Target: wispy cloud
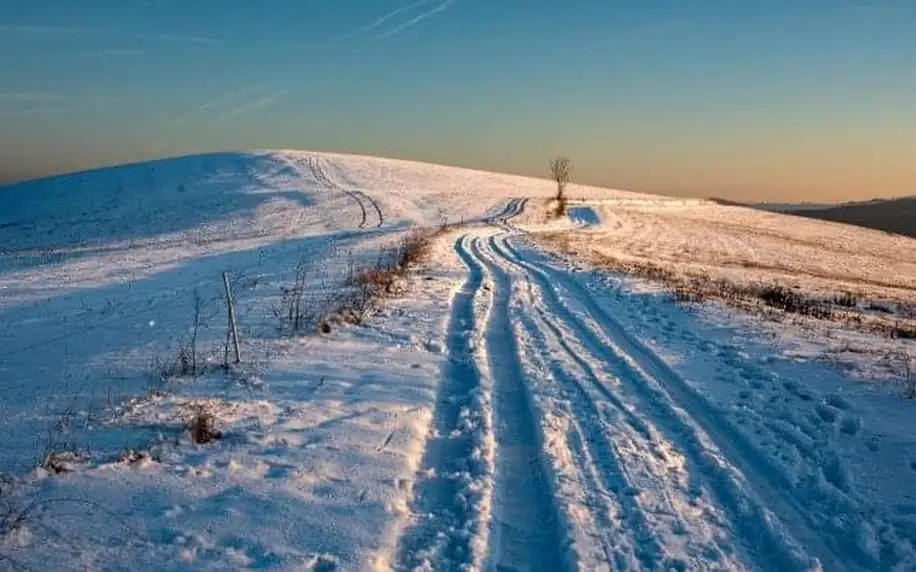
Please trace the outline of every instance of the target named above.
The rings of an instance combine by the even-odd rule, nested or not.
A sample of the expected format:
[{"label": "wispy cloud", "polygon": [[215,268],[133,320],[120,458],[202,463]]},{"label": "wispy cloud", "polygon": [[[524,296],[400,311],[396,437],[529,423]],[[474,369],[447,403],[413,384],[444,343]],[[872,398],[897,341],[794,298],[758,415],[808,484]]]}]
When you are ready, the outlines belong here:
[{"label": "wispy cloud", "polygon": [[30,93],[19,92],[17,93],[0,93],[0,117],[11,117],[67,113],[77,110],[73,105],[72,99],[59,94],[34,92]]},{"label": "wispy cloud", "polygon": [[864,1],[856,2],[845,7],[849,12],[867,16],[883,16],[888,17],[901,16],[905,14],[905,6],[903,3],[899,4],[883,3],[876,1]]},{"label": "wispy cloud", "polygon": [[[226,116],[230,117],[236,113],[230,113],[237,110],[239,106],[239,102],[250,101],[251,96],[260,94],[263,98],[266,90],[261,84],[256,84],[237,91],[220,95],[211,100],[199,105],[194,111],[206,114],[213,113],[232,105],[236,105],[236,107],[228,112],[224,112],[217,117],[217,121],[221,121]],[[176,124],[185,124],[189,122],[191,117],[187,115],[175,120]]]},{"label": "wispy cloud", "polygon": [[386,39],[398,34],[434,16],[451,8],[456,4],[457,0],[443,0],[436,6],[395,27],[388,30],[377,37],[379,39]]},{"label": "wispy cloud", "polygon": [[35,25],[27,24],[0,24],[0,32],[14,33],[25,35],[73,35],[90,34],[116,31],[116,29],[108,27],[80,26]]},{"label": "wispy cloud", "polygon": [[182,43],[201,44],[217,44],[221,43],[220,40],[207,37],[189,36],[165,34],[140,34],[133,37],[140,40],[147,40]]},{"label": "wispy cloud", "polygon": [[72,107],[55,107],[51,108],[47,107],[45,108],[33,108],[23,109],[4,111],[0,110],[0,117],[12,117],[19,116],[40,115],[63,114],[79,111],[79,109]]},{"label": "wispy cloud", "polygon": [[61,36],[82,35],[108,35],[129,38],[139,41],[151,41],[196,44],[220,44],[220,40],[213,38],[201,36],[173,34],[154,34],[148,33],[138,34],[129,31],[111,27],[68,25],[67,26],[35,24],[0,24],[0,32],[12,33],[22,35]]},{"label": "wispy cloud", "polygon": [[58,94],[48,93],[0,93],[0,102],[8,101],[23,102],[59,101],[66,99],[66,97]]},{"label": "wispy cloud", "polygon": [[275,92],[263,95],[253,100],[249,101],[222,114],[216,118],[216,122],[220,123],[229,118],[254,111],[268,108],[276,103],[277,101],[288,93],[285,89]]},{"label": "wispy cloud", "polygon": [[55,115],[75,113],[93,112],[108,108],[112,104],[118,100],[112,96],[67,95],[33,92],[35,93],[0,93],[0,117],[38,116],[43,115]]},{"label": "wispy cloud", "polygon": [[110,57],[114,58],[131,57],[143,55],[147,52],[143,51],[145,50],[133,49],[109,48],[98,50],[85,52],[79,55],[90,57]]},{"label": "wispy cloud", "polygon": [[246,97],[263,89],[261,85],[254,85],[234,93],[221,96],[211,101],[202,104],[199,109],[204,110],[220,107],[234,103]]},{"label": "wispy cloud", "polygon": [[421,0],[401,7],[384,14],[371,23],[367,25],[344,34],[338,37],[338,39],[345,39],[365,34],[376,29],[390,20],[402,14],[410,12],[428,4],[430,0]]}]

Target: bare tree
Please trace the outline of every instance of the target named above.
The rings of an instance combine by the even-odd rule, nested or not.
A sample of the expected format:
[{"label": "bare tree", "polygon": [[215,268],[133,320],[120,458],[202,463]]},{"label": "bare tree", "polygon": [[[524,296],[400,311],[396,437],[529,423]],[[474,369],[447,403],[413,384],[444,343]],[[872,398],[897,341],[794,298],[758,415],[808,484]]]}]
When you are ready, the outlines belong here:
[{"label": "bare tree", "polygon": [[556,214],[558,217],[564,215],[566,211],[566,204],[567,200],[565,194],[566,185],[570,182],[573,170],[572,162],[568,157],[560,156],[549,160],[549,166],[551,175],[557,186],[557,193],[555,198],[557,202],[557,207]]}]

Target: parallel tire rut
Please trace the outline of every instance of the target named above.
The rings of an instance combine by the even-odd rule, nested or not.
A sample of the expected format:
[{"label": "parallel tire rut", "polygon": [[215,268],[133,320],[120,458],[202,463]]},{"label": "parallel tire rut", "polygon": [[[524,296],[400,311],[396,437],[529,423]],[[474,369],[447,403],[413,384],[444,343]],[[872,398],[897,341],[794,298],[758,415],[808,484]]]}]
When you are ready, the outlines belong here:
[{"label": "parallel tire rut", "polygon": [[[551,305],[551,313],[567,322],[591,351],[604,356],[607,365],[642,402],[657,423],[692,461],[693,466],[703,474],[725,510],[731,514],[733,524],[758,559],[766,559],[775,567],[803,568],[810,565],[799,546],[788,546],[781,530],[785,523],[792,523],[793,536],[831,568],[843,561],[856,557],[855,553],[839,558],[834,551],[843,551],[839,539],[821,536],[824,532],[810,518],[803,507],[803,502],[792,494],[792,486],[786,482],[771,483],[769,479],[781,477],[744,437],[687,386],[683,380],[647,348],[637,341],[604,312],[585,288],[545,266],[521,260],[517,252],[506,242],[494,242],[494,248],[505,261],[521,268],[540,284]],[[559,290],[582,304],[591,319],[586,325],[558,295]],[[771,510],[787,518],[781,523],[774,520]],[[708,448],[707,439],[717,448],[724,459]],[[697,433],[695,427],[702,427],[703,434]],[[680,404],[676,410],[670,402]],[[756,495],[764,504],[754,500]]]},{"label": "parallel tire rut", "polygon": [[[875,564],[814,516],[816,499],[803,499],[767,457],[720,412],[657,355],[622,327],[575,278],[534,257],[523,256],[508,241],[519,233],[511,224],[525,209],[524,199],[513,199],[487,220],[502,231],[465,235],[453,246],[469,272],[465,283],[453,300],[447,336],[449,357],[437,399],[433,433],[427,443],[410,504],[416,518],[400,538],[397,556],[399,570],[433,566],[437,569],[538,570],[569,570],[581,560],[571,534],[575,519],[565,478],[578,479],[591,520],[581,521],[592,536],[582,544],[592,564],[603,561],[612,569],[682,569],[712,564],[786,570],[858,568],[873,569]],[[570,464],[553,466],[555,449],[546,450],[542,412],[569,422],[564,446],[571,456]],[[541,383],[560,392],[562,409],[555,409],[525,375],[529,365],[545,376]],[[693,520],[692,499],[701,499],[718,515],[713,526]],[[677,453],[679,472],[669,474],[654,461],[661,449]],[[475,300],[485,295],[491,301],[484,325],[476,323]],[[698,526],[696,537],[672,540],[670,526]],[[633,495],[642,489],[655,493],[650,500]],[[482,356],[472,340],[483,341]],[[527,336],[523,354],[519,336]],[[527,287],[527,298],[515,297]]]},{"label": "parallel tire rut", "polygon": [[486,268],[494,284],[494,300],[485,335],[487,352],[494,388],[494,422],[497,446],[492,535],[489,553],[491,568],[518,568],[530,570],[565,570],[569,564],[568,547],[554,495],[551,474],[544,456],[541,430],[521,364],[519,350],[511,322],[509,305],[512,289],[510,277],[481,255],[477,241],[470,246],[473,257]]},{"label": "parallel tire rut", "polygon": [[511,220],[522,214],[528,202],[529,199],[515,198],[509,200],[500,212],[490,218],[490,222],[507,231],[513,230]]},{"label": "parallel tire rut", "polygon": [[313,176],[317,181],[327,189],[342,192],[354,200],[357,204],[360,210],[360,219],[359,228],[366,228],[368,224],[369,215],[365,204],[368,203],[375,212],[377,220],[374,228],[381,228],[384,223],[384,216],[382,211],[376,200],[360,190],[353,189],[349,189],[339,184],[329,175],[327,171],[321,164],[322,159],[318,156],[309,156],[307,160],[307,165]]},{"label": "parallel tire rut", "polygon": [[483,282],[483,272],[478,262],[465,252],[462,238],[454,245],[468,270],[468,279],[453,299],[447,334],[448,360],[445,364],[433,421],[434,433],[430,436],[413,489],[413,498],[410,504],[415,519],[402,536],[399,543],[397,570],[410,570],[435,563],[438,569],[459,570],[475,565],[475,542],[486,535],[483,511],[488,503],[487,483],[490,477],[483,442],[489,423],[481,403],[486,399],[480,373],[475,365],[473,341],[477,326],[475,322],[475,302]]}]

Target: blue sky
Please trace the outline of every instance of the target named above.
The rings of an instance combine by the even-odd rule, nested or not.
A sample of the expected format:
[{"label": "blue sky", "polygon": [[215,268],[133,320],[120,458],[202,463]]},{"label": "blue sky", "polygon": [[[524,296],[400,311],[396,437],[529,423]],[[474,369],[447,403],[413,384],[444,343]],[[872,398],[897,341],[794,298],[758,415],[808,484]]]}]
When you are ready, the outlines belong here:
[{"label": "blue sky", "polygon": [[10,180],[107,164],[188,153],[245,148],[309,148],[385,155],[529,174],[542,174],[547,157],[561,152],[574,158],[579,181],[662,193],[784,200],[826,200],[916,193],[916,3],[908,1],[810,0],[642,0],[194,0],[0,0],[0,178]]}]

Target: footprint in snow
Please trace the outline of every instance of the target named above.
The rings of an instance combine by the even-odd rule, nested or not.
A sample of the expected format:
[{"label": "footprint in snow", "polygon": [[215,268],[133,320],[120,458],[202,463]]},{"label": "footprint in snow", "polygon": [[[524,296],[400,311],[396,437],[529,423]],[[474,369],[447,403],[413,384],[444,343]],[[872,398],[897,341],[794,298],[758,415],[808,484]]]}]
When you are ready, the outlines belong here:
[{"label": "footprint in snow", "polygon": [[838,416],[839,411],[825,403],[821,403],[816,406],[816,410],[819,416],[824,422],[829,423],[834,423]]},{"label": "footprint in snow", "polygon": [[881,439],[880,435],[876,434],[871,436],[871,437],[867,444],[868,449],[874,452],[879,452]]},{"label": "footprint in snow", "polygon": [[862,426],[862,421],[860,417],[850,415],[843,418],[840,424],[840,430],[844,435],[852,436],[858,433]]},{"label": "footprint in snow", "polygon": [[834,407],[843,410],[852,410],[852,405],[848,401],[841,397],[834,394],[830,394],[825,397],[825,401]]},{"label": "footprint in snow", "polygon": [[317,572],[335,572],[338,568],[338,560],[334,555],[321,554],[312,556],[306,564],[306,570]]},{"label": "footprint in snow", "polygon": [[268,479],[284,479],[289,477],[294,471],[295,467],[288,465],[274,464],[270,464],[270,468],[266,472],[264,477]]}]

